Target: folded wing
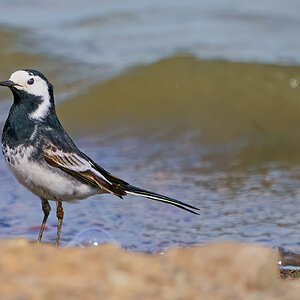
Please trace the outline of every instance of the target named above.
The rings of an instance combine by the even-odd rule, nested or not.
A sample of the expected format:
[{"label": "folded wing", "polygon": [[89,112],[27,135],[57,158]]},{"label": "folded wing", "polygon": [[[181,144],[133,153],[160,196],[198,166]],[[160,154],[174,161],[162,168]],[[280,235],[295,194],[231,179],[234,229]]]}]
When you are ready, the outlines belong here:
[{"label": "folded wing", "polygon": [[122,198],[126,193],[123,188],[116,183],[110,181],[92,166],[91,162],[90,162],[83,157],[75,153],[68,153],[58,149],[55,147],[48,147],[49,149],[44,149],[44,159],[48,164],[52,166],[60,169],[84,183],[92,185],[115,195]]},{"label": "folded wing", "polygon": [[59,168],[80,181],[113,194],[121,198],[127,194],[127,193],[144,197],[153,200],[170,204],[194,214],[198,214],[199,209],[183,202],[155,193],[130,185],[126,181],[114,176],[105,170],[89,158],[84,153],[71,153],[60,150],[56,147],[52,146],[48,146],[44,151],[44,159],[50,166]]}]

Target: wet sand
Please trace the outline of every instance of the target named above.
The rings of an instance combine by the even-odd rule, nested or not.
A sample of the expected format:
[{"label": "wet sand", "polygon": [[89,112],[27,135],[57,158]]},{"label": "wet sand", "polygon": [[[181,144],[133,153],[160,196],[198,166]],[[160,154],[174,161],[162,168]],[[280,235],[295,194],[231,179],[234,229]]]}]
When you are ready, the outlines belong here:
[{"label": "wet sand", "polygon": [[0,244],[0,263],[1,267],[0,280],[0,299],[137,299],[288,299],[296,299],[300,292],[300,280],[286,281],[279,278],[279,270],[276,263],[278,259],[277,253],[270,249],[251,245],[227,242],[223,243],[207,244],[202,246],[169,250],[163,254],[145,254],[126,251],[113,245],[107,244],[100,247],[82,248],[58,248],[49,244],[38,245],[24,240],[2,240]]}]

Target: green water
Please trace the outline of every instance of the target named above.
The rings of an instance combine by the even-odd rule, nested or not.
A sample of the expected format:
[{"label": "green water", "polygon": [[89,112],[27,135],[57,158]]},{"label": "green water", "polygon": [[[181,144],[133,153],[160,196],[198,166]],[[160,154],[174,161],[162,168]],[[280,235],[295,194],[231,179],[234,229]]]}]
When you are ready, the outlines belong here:
[{"label": "green water", "polygon": [[140,136],[157,137],[161,140],[173,140],[179,137],[187,137],[190,143],[195,143],[199,146],[237,143],[246,146],[239,155],[244,161],[285,160],[298,159],[297,151],[300,145],[300,120],[299,116],[300,108],[300,87],[296,85],[300,77],[300,68],[282,66],[239,63],[233,63],[222,61],[200,61],[191,57],[180,56],[163,60],[151,65],[133,68],[113,79],[93,85],[70,100],[63,103],[58,107],[58,112],[64,122],[74,133],[83,134],[100,133],[114,130],[120,136]]}]

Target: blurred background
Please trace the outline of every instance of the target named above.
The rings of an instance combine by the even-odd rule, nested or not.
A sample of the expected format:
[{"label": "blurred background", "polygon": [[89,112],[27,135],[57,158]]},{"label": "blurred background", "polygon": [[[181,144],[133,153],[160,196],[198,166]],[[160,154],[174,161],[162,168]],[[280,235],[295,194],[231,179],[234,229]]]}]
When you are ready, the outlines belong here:
[{"label": "blurred background", "polygon": [[[63,245],[80,243],[89,238],[102,240],[104,231],[124,247],[140,251],[153,252],[170,247],[224,240],[234,240],[258,243],[300,253],[300,152],[300,59],[299,18],[300,2],[296,0],[264,0],[242,1],[234,0],[98,1],[94,0],[38,1],[0,1],[0,80],[7,80],[13,71],[24,68],[33,68],[43,72],[54,85],[56,94],[57,112],[63,124],[80,148],[106,169],[134,184],[187,202],[201,208],[201,216],[194,216],[170,206],[135,197],[128,196],[122,201],[109,195],[95,196],[73,205],[64,204],[65,216],[62,237]],[[34,240],[37,236],[42,215],[39,199],[17,183],[1,158],[0,167],[0,210],[0,237],[24,236]],[[0,121],[3,126],[12,102],[10,91],[0,90]],[[44,239],[53,243],[56,235],[56,217],[53,209]]]}]

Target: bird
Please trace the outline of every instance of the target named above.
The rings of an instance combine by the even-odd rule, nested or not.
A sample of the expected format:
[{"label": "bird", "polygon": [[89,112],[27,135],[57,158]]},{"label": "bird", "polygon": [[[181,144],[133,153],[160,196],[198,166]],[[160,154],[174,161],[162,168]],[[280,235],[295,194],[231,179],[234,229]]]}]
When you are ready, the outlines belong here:
[{"label": "bird", "polygon": [[7,165],[20,184],[24,185],[27,189],[40,198],[42,209],[44,214],[37,241],[41,242],[43,234],[51,208],[49,201],[56,201],[56,216],[58,220],[57,226],[56,245],[59,246],[62,224],[64,213],[62,202],[70,202],[87,198],[92,195],[110,193],[122,199],[127,193],[170,204],[194,214],[199,215],[199,208],[169,197],[137,187],[111,174],[82,152],[78,148],[62,126],[57,116],[55,107],[53,86],[45,76],[39,71],[31,69],[22,69],[13,73],[8,80],[0,82],[0,86],[8,87],[13,95],[13,102],[3,129],[2,138],[2,151]]}]

